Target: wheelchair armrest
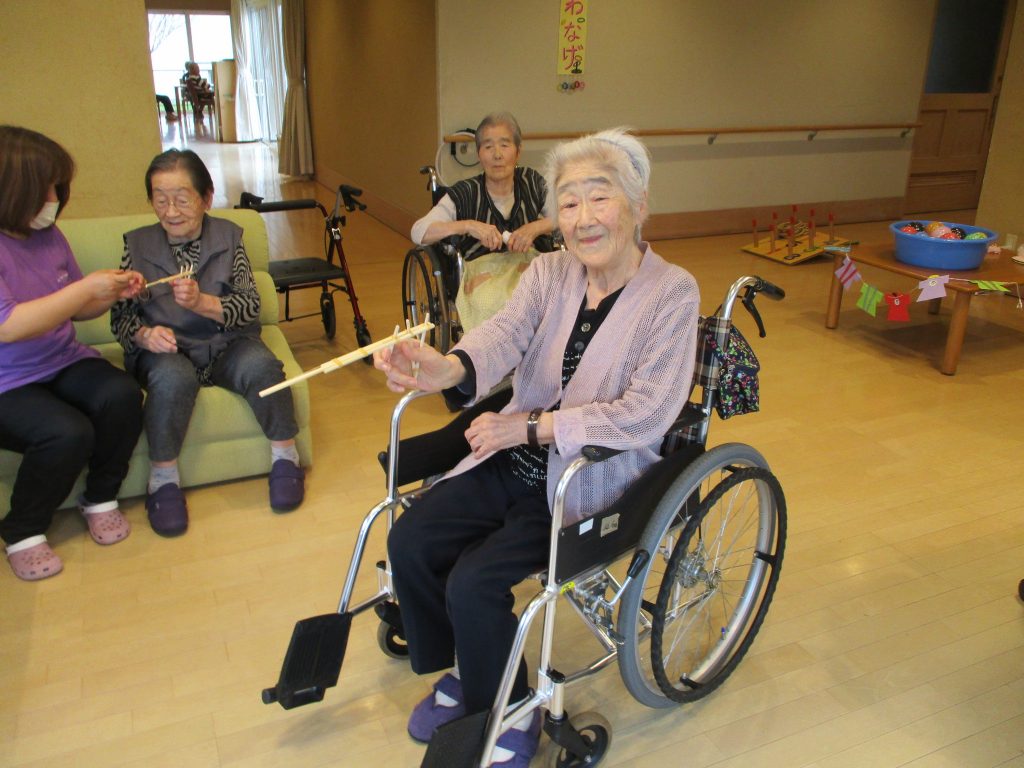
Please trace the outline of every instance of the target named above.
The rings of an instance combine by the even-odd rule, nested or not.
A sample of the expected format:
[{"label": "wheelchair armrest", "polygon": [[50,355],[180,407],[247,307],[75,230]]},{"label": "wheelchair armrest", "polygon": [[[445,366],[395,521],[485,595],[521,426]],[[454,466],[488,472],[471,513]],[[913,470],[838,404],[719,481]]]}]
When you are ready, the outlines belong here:
[{"label": "wheelchair armrest", "polygon": [[[396,485],[401,486],[447,472],[464,457],[470,453],[470,448],[464,434],[472,420],[482,413],[490,411],[500,411],[510,400],[512,393],[511,389],[506,389],[487,396],[474,405],[458,414],[451,422],[437,430],[423,434],[401,439],[398,448],[398,464]],[[388,451],[379,452],[378,459],[386,473],[388,462]]]},{"label": "wheelchair armrest", "polygon": [[623,452],[621,449],[615,449],[603,446],[588,445],[583,447],[581,452],[586,458],[595,463],[604,461]]}]

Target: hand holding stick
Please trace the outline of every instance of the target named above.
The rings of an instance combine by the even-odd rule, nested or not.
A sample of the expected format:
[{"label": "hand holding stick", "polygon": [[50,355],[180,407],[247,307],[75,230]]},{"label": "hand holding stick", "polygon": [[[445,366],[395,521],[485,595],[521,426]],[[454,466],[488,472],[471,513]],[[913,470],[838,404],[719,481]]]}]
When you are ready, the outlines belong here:
[{"label": "hand holding stick", "polygon": [[154,286],[174,281],[173,280],[190,278],[194,276],[194,272],[192,268],[185,268],[180,273],[173,275],[167,276],[163,278],[152,281],[145,284],[144,288],[148,289]]},{"label": "hand holding stick", "polygon": [[300,382],[318,375],[328,373],[370,356],[376,351],[393,345],[400,340],[419,338],[422,344],[423,336],[435,326],[427,321],[411,328],[400,330],[400,326],[396,326],[394,333],[390,336],[328,361],[315,368],[260,391],[260,397],[265,397]]}]

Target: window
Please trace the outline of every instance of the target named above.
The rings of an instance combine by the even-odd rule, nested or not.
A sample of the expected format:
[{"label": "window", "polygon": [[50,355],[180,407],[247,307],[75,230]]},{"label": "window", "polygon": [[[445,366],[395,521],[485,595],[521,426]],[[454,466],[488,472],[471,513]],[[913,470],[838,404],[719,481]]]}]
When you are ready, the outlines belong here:
[{"label": "window", "polygon": [[180,85],[180,78],[184,74],[186,61],[194,61],[199,64],[202,76],[212,82],[212,62],[233,58],[233,48],[229,15],[210,13],[148,13],[151,58],[155,89],[158,94],[173,95],[175,86]]}]

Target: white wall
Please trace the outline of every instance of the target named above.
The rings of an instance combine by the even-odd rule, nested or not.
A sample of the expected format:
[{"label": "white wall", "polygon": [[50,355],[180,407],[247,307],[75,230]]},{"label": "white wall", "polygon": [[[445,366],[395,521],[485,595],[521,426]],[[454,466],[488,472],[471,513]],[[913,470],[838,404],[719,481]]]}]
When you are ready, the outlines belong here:
[{"label": "white wall", "polygon": [[[525,132],[591,130],[623,124],[643,129],[915,122],[924,76],[935,0],[852,0],[848,2],[817,0],[640,0],[631,3],[591,0],[584,90],[566,96],[558,91],[555,70],[559,0],[521,0],[513,5],[473,0],[437,0],[438,22],[440,135],[475,124],[485,112],[505,108],[517,115]],[[811,201],[903,198],[913,139],[890,131],[820,135],[809,143],[804,134],[722,136],[710,147],[704,137],[649,140],[655,159],[652,187],[652,212],[704,211]],[[538,166],[551,142],[536,142],[525,148],[524,163]],[[451,176],[456,167],[448,159],[443,168]]]}]

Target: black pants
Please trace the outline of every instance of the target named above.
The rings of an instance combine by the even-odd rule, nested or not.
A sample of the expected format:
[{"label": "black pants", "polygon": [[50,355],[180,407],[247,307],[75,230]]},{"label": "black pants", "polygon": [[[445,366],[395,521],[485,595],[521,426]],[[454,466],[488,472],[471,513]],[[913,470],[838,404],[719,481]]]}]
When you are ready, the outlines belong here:
[{"label": "black pants", "polygon": [[[544,490],[531,488],[512,475],[502,453],[469,472],[435,486],[398,518],[388,538],[388,549],[413,671],[422,674],[449,668],[457,657],[468,714],[489,709],[493,705],[518,624],[511,588],[547,565],[551,518]],[[516,701],[529,694],[525,663],[521,662],[511,700]]]},{"label": "black pants", "polygon": [[89,466],[84,497],[95,504],[114,500],[128,471],[130,458],[142,428],[142,392],[132,378],[102,359],[88,358],[64,368],[52,380],[28,384],[0,394],[0,447],[24,454],[11,496],[11,510],[0,523],[0,536],[9,545],[35,535],[44,534],[51,524],[54,512],[68,495],[82,470]]},{"label": "black pants", "polygon": [[168,96],[157,94],[156,97],[157,102],[162,105],[167,115],[173,115],[174,111],[173,106]]}]

